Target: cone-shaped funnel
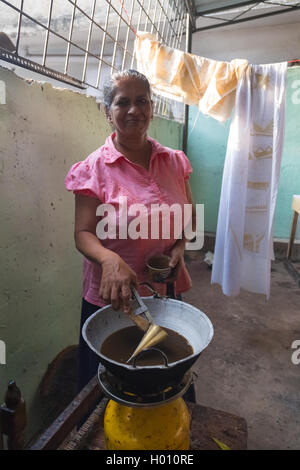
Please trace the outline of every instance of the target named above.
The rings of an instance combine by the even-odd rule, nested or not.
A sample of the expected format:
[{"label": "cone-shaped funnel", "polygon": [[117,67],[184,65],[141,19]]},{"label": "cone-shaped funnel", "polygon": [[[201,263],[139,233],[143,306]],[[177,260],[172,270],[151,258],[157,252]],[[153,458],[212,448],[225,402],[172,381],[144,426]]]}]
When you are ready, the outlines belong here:
[{"label": "cone-shaped funnel", "polygon": [[149,326],[149,328],[145,334],[137,347],[134,352],[131,356],[127,361],[127,363],[131,361],[134,357],[144,349],[148,348],[157,344],[167,337],[168,333],[159,326],[154,324]]}]

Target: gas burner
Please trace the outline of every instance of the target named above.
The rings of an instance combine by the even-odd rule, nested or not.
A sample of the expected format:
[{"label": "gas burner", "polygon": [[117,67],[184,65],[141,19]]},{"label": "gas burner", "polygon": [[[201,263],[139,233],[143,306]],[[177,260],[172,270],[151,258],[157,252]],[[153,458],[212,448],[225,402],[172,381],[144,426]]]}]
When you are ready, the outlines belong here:
[{"label": "gas burner", "polygon": [[169,387],[166,389],[154,394],[147,394],[133,393],[131,387],[124,384],[121,379],[118,378],[105,369],[105,368],[100,362],[98,369],[98,379],[104,393],[110,398],[124,406],[137,407],[158,406],[169,402],[183,395],[189,387],[192,381],[192,370],[190,369],[187,371],[180,383]]}]

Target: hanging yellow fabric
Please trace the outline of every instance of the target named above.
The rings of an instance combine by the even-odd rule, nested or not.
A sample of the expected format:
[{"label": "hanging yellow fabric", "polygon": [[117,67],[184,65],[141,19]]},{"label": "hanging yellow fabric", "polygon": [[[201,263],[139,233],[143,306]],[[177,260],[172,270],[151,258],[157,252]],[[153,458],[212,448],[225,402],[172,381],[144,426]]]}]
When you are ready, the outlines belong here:
[{"label": "hanging yellow fabric", "polygon": [[241,77],[248,65],[248,60],[236,59],[230,62],[225,62],[212,60],[165,46],[158,42],[152,34],[145,32],[139,32],[135,44],[135,50],[138,70],[146,75],[150,82],[154,91],[162,95],[190,105],[197,105],[202,113],[207,114],[220,121],[224,121],[230,116],[235,100],[235,92],[239,78]]}]

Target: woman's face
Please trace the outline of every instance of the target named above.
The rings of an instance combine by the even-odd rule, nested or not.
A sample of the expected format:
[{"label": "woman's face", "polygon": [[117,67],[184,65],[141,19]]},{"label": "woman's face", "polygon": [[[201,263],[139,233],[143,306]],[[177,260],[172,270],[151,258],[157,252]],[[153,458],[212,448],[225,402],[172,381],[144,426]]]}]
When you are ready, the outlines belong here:
[{"label": "woman's face", "polygon": [[108,111],[108,120],[113,126],[116,132],[121,136],[126,138],[141,137],[145,135],[149,126],[151,120],[153,116],[152,104],[150,95],[144,83],[139,79],[135,77],[128,77],[118,81],[115,88],[115,94],[111,106]]}]

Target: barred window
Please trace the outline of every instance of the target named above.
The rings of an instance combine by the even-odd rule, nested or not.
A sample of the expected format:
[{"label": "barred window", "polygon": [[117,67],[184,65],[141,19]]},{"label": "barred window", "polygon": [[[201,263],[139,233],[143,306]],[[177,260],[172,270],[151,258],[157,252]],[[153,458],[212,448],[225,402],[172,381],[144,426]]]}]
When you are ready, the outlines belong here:
[{"label": "barred window", "polygon": [[[49,80],[58,80],[69,86],[75,87],[90,95],[94,95],[101,101],[103,84],[109,74],[127,68],[136,68],[134,53],[134,42],[138,30],[152,32],[161,43],[186,51],[186,35],[188,16],[187,3],[183,0],[14,0],[10,1],[0,0],[0,59],[36,73],[47,76]],[[155,114],[180,121],[184,120],[184,108],[182,104],[154,95]]]}]

